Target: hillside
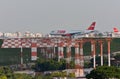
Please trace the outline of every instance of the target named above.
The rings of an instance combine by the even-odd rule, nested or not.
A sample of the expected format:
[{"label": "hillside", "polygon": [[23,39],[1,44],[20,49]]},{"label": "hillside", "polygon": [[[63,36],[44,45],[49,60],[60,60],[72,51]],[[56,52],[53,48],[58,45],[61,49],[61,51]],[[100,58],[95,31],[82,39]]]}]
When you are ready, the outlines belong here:
[{"label": "hillside", "polygon": [[[5,65],[16,64],[20,64],[20,48],[0,48],[0,65]],[[114,39],[111,41],[111,52],[120,51],[120,39],[118,38]],[[23,51],[23,55],[24,63],[28,63],[31,62],[31,49],[29,48],[24,48]],[[88,42],[84,44],[84,55],[91,55],[91,52],[90,54],[91,50],[91,47],[89,42]],[[100,52],[100,48],[98,42],[96,45],[96,53],[98,54]],[[104,45],[104,49],[103,47],[104,51],[102,52],[107,53],[107,44],[105,41]],[[38,49],[38,57],[45,58],[41,55],[39,47]],[[75,51],[73,47],[72,50],[72,56],[74,56]],[[0,45],[2,45],[2,40],[0,40]],[[63,51],[66,52],[65,50]],[[65,49],[67,48],[63,48]]]}]

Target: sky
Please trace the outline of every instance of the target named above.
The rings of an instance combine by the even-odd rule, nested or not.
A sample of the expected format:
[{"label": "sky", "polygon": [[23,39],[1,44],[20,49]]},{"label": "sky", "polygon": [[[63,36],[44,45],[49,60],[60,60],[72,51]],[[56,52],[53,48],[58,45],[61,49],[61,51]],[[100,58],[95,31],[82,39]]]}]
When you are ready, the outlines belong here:
[{"label": "sky", "polygon": [[27,31],[34,32],[39,32],[45,34],[49,33],[53,30],[64,30],[62,29],[69,30],[85,30],[91,23],[95,21],[96,22],[96,26],[95,29],[101,31],[112,31],[113,27],[118,27],[116,28],[120,29],[120,0],[0,0],[0,31],[3,32],[18,32],[16,31],[23,32]]}]

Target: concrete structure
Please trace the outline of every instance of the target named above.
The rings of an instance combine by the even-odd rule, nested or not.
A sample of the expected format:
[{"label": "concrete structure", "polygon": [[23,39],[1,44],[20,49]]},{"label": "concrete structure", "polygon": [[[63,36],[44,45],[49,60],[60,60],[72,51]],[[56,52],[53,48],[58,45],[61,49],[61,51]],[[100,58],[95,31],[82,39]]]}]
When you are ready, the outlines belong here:
[{"label": "concrete structure", "polygon": [[[101,53],[100,51],[101,57],[101,65],[103,65],[103,42],[106,41],[107,41],[108,49],[108,66],[112,65],[111,64],[110,59],[110,43],[112,39],[113,38],[108,37],[102,38],[92,38],[94,37],[88,38],[78,38],[74,39],[76,38],[70,39],[72,38],[58,37],[60,38],[54,37],[44,37],[42,38],[25,38],[15,39],[17,38],[13,39],[4,39],[4,44],[3,42],[2,48],[6,48],[4,47],[11,48],[19,48],[19,44],[23,47],[23,39],[24,41],[24,45],[28,45],[29,46],[24,46],[26,48],[31,48],[32,51],[31,56],[32,60],[36,60],[37,58],[37,47],[41,48],[43,53],[44,53],[45,56],[50,58],[50,57],[52,53],[52,51],[54,55],[55,54],[55,50],[54,49],[50,51],[48,51],[52,48],[58,47],[58,51],[56,55],[57,55],[58,59],[59,62],[61,60],[59,59],[65,58],[64,53],[64,49],[62,48],[66,47],[67,49],[67,55],[66,53],[67,57],[66,59],[67,63],[67,68],[69,68],[69,64],[71,60],[71,47],[75,47],[75,73],[76,77],[80,77],[84,76],[84,56],[83,52],[84,54],[83,47],[84,43],[89,42],[91,43],[91,51],[93,59],[93,67],[95,70],[96,66],[96,59],[95,61],[96,53],[96,43],[99,42],[100,46]],[[20,63],[23,64],[23,63],[24,62]],[[15,41],[18,40],[17,42]],[[15,42],[14,44],[12,43]],[[8,46],[5,45],[10,45]],[[16,45],[14,46],[11,45]],[[21,57],[22,59],[22,54]],[[18,45],[17,43],[18,41]],[[48,56],[49,54],[50,56]],[[7,41],[8,40],[10,41]]]}]

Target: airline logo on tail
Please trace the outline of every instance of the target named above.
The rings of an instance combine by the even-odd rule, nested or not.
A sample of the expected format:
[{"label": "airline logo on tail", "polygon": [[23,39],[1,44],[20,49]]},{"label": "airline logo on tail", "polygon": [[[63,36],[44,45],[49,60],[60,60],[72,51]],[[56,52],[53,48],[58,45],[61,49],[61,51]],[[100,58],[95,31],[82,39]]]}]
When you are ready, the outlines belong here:
[{"label": "airline logo on tail", "polygon": [[115,27],[113,29],[115,33],[120,31]]},{"label": "airline logo on tail", "polygon": [[93,22],[88,28],[87,30],[94,30],[96,23],[97,22]]}]

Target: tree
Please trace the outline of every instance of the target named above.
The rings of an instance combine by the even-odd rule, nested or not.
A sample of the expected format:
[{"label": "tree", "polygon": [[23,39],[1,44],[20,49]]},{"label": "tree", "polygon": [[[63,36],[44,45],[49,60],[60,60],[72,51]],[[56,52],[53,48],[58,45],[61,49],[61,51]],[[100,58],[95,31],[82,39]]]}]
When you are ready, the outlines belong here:
[{"label": "tree", "polygon": [[120,74],[120,69],[117,68],[112,66],[111,67],[107,66],[100,66],[90,72],[90,74],[88,74],[87,73],[86,78],[91,79],[89,78],[97,79],[101,79],[114,78],[119,78],[120,79],[120,75],[119,72]]},{"label": "tree", "polygon": [[1,74],[0,79],[7,79],[6,75],[2,75]]},{"label": "tree", "polygon": [[35,67],[33,68],[37,71],[43,71],[56,70],[62,70],[66,69],[66,61],[63,59],[59,62],[55,60],[51,59],[43,61],[37,61]]},{"label": "tree", "polygon": [[70,61],[70,69],[74,69],[75,67],[75,62],[74,61]]},{"label": "tree", "polygon": [[9,79],[13,79],[13,72],[9,67],[5,66],[1,66],[0,69],[0,79],[1,79],[2,76],[2,78],[5,77],[3,78],[7,77]]}]

